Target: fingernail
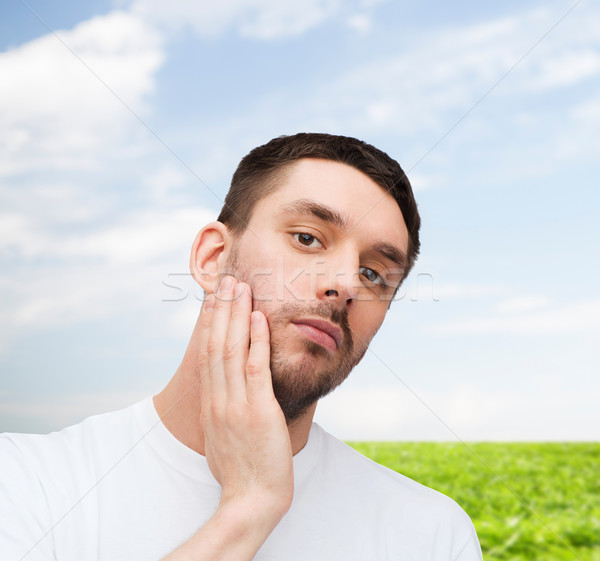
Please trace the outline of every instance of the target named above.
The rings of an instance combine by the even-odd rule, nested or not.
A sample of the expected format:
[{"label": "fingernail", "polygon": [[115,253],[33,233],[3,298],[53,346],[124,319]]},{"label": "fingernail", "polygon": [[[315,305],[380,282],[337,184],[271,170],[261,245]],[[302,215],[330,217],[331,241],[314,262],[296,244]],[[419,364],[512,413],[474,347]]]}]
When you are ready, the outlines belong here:
[{"label": "fingernail", "polygon": [[236,299],[237,300],[242,294],[244,290],[244,285],[240,283],[238,283],[235,290],[234,295],[234,299]]},{"label": "fingernail", "polygon": [[234,282],[235,282],[233,277],[229,276],[225,276],[222,280],[219,289],[220,293],[222,291],[226,291],[230,290],[233,286]]},{"label": "fingernail", "polygon": [[251,315],[251,325],[254,326],[258,326],[260,323],[261,319],[260,317],[261,313],[256,311],[253,311]]},{"label": "fingernail", "polygon": [[206,296],[204,301],[205,311],[209,312],[213,310],[215,306],[215,297],[213,293],[210,294]]}]

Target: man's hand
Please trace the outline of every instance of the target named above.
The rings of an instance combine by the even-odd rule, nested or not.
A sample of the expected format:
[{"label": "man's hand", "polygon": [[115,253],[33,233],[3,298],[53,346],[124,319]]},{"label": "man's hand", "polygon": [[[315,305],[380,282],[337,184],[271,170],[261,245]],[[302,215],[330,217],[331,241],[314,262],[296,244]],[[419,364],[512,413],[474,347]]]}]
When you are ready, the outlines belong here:
[{"label": "man's hand", "polygon": [[200,345],[200,369],[204,373],[201,382],[201,420],[205,438],[205,454],[211,471],[223,488],[222,503],[253,495],[258,501],[276,503],[285,512],[291,503],[293,488],[292,455],[289,435],[283,413],[273,393],[270,368],[270,350],[268,325],[262,312],[253,312],[249,286],[228,276],[224,278],[216,298],[211,295],[202,312],[202,339]]},{"label": "man's hand", "polygon": [[208,296],[200,313],[201,337],[199,353],[201,380],[201,420],[205,441],[205,454],[212,473],[222,487],[222,497],[216,513],[190,540],[166,558],[173,561],[177,559],[250,560],[290,507],[293,494],[293,470],[292,453],[289,434],[283,413],[273,393],[270,366],[270,338],[266,319],[261,312],[252,312],[252,302],[249,285],[235,282],[234,277],[224,277],[217,294]]}]

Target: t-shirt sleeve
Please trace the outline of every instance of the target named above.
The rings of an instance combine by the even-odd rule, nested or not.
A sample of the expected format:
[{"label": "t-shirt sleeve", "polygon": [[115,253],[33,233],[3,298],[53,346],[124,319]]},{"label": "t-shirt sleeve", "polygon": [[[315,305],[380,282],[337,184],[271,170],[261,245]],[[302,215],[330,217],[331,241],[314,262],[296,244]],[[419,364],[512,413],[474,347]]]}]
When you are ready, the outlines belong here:
[{"label": "t-shirt sleeve", "polygon": [[45,491],[36,471],[36,459],[29,457],[24,448],[17,444],[20,435],[6,435],[0,435],[0,549],[2,561],[55,561],[51,532],[51,520]]}]

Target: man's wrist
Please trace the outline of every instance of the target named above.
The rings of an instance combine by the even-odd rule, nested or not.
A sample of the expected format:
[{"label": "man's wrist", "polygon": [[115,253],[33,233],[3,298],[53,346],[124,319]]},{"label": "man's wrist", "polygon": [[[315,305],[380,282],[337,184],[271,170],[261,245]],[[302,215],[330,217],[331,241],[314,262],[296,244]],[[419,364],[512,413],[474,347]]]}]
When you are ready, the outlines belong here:
[{"label": "man's wrist", "polygon": [[231,524],[242,532],[248,529],[262,533],[266,531],[269,535],[290,508],[291,504],[291,496],[275,495],[256,490],[242,494],[223,494],[215,515],[226,518]]}]

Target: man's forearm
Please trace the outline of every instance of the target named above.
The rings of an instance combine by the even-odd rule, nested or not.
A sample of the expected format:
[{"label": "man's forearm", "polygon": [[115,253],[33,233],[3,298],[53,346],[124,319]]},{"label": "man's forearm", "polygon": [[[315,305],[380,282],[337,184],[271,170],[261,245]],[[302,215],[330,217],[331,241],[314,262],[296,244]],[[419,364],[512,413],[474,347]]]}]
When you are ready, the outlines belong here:
[{"label": "man's forearm", "polygon": [[284,502],[266,500],[264,496],[260,497],[251,497],[247,496],[222,502],[215,513],[202,528],[195,533],[187,542],[163,559],[163,561],[248,561],[252,560],[259,549],[277,525],[290,506]]}]

